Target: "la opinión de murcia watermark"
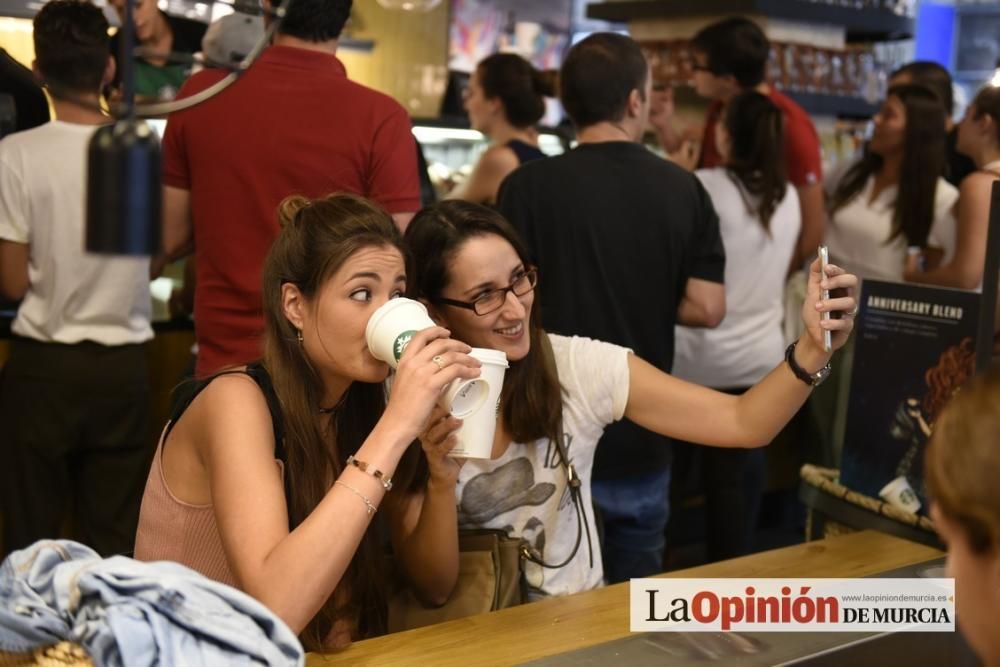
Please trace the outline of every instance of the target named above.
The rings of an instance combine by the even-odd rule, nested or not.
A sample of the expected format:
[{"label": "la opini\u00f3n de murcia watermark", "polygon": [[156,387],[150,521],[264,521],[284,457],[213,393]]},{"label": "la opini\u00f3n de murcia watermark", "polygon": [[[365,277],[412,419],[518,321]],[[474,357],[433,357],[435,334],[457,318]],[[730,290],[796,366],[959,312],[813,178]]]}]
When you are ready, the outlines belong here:
[{"label": "la opini\u00f3n de murcia watermark", "polygon": [[635,632],[668,631],[777,631],[832,632],[887,631],[953,632],[955,628],[954,580],[949,578],[831,579],[662,579],[635,579],[630,582],[630,629]]}]

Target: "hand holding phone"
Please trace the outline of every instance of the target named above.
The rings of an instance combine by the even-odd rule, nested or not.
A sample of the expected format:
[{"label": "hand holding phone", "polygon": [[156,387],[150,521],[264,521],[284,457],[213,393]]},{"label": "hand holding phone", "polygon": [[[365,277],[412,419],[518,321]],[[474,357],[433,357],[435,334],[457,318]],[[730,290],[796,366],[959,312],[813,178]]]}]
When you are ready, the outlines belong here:
[{"label": "hand holding phone", "polygon": [[[826,268],[829,262],[828,249],[826,245],[820,245],[818,249],[818,256],[820,263],[821,280],[827,279]],[[823,331],[824,351],[828,352],[832,352],[832,332],[827,329]],[[827,300],[831,297],[829,290],[821,289],[821,300]],[[830,320],[832,316],[828,310],[821,313],[821,321],[825,321]]]}]

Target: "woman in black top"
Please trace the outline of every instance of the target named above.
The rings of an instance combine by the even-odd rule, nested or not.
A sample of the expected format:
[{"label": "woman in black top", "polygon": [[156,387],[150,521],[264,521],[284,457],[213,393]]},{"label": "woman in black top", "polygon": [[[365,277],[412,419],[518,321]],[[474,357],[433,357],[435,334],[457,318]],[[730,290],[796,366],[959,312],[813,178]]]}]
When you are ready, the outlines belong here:
[{"label": "woman in black top", "polygon": [[537,70],[520,56],[505,53],[491,55],[479,63],[464,92],[464,105],[470,119],[471,126],[491,139],[491,146],[484,152],[467,180],[456,188],[449,196],[478,203],[491,204],[495,202],[498,189],[504,178],[521,164],[544,156],[537,146],[537,133],[535,126],[545,113],[544,97],[554,95],[554,86],[550,76]]}]

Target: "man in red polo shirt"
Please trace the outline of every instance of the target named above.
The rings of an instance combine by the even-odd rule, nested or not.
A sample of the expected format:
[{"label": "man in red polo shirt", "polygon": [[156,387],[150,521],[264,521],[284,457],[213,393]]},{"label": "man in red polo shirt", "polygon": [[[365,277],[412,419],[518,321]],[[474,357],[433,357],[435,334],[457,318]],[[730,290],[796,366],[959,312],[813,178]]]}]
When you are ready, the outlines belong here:
[{"label": "man in red polo shirt", "polygon": [[[364,196],[383,206],[403,228],[420,205],[415,144],[407,111],[391,98],[348,80],[344,66],[335,55],[340,33],[350,13],[351,0],[296,0],[290,4],[272,44],[236,83],[206,102],[170,115],[163,143],[164,239],[166,255],[172,260],[194,250],[196,265],[194,312],[198,356],[195,375],[203,377],[229,365],[245,363],[261,356],[262,313],[261,272],[264,259],[279,230],[276,209],[283,198],[296,193],[313,198],[335,192],[348,192]],[[224,77],[225,71],[207,70],[192,76],[181,90],[180,98],[199,93]]]},{"label": "man in red polo shirt", "polygon": [[[746,90],[755,90],[768,96],[784,113],[785,155],[789,181],[797,188],[802,216],[801,232],[791,268],[798,269],[806,259],[812,259],[822,239],[825,223],[820,146],[816,130],[806,111],[792,100],[770,86],[765,80],[770,44],[763,32],[754,22],[742,17],[733,17],[709,25],[694,36],[691,43],[694,88],[699,95],[713,101],[707,113],[701,141],[701,151],[697,166],[707,168],[720,166],[722,160],[715,144],[715,126],[721,117],[723,106],[729,99]],[[681,147],[684,138],[672,125],[672,100],[669,93],[656,96],[650,118],[664,148],[672,154]]]}]

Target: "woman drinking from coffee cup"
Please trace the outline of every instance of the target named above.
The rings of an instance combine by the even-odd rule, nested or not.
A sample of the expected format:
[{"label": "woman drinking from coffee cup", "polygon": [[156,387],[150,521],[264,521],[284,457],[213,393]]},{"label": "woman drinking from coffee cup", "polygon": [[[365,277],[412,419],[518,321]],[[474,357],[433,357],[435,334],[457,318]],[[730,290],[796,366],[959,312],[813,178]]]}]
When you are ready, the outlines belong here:
[{"label": "woman drinking from coffee cup", "polygon": [[[834,349],[843,345],[853,326],[855,277],[832,265],[821,277],[818,262],[812,266],[803,318],[807,329],[780,366],[740,397],[724,394],[673,378],[619,346],[589,339],[546,334],[539,325],[539,306],[533,290],[540,278],[515,231],[499,214],[483,206],[461,202],[445,202],[417,213],[404,236],[415,261],[410,293],[421,299],[438,324],[447,324],[454,337],[473,346],[503,351],[510,365],[504,381],[491,459],[462,461],[447,456],[461,422],[438,409],[421,438],[430,468],[428,483],[412,486],[405,502],[409,510],[397,525],[407,533],[406,552],[411,582],[422,598],[443,603],[450,595],[458,576],[456,523],[460,528],[498,528],[528,539],[534,555],[548,566],[528,563],[526,573],[532,597],[572,593],[600,586],[604,575],[591,514],[590,477],[596,445],[606,425],[624,417],[663,435],[720,447],[750,447],[766,445],[805,401],[813,385],[822,379],[830,354],[823,351],[823,330],[832,331]],[[821,289],[845,289],[846,296],[820,300]],[[844,318],[821,321],[821,312],[842,311]],[[568,478],[578,475],[580,500]],[[573,473],[564,464],[559,451],[565,451]]]},{"label": "woman drinking from coffee cup", "polygon": [[388,403],[383,386],[390,367],[370,354],[364,332],[371,313],[406,289],[406,269],[400,234],[388,214],[358,197],[337,195],[313,201],[299,197],[286,200],[279,211],[283,227],[263,267],[265,328],[263,362],[222,373],[198,385],[194,398],[175,413],[161,437],[143,499],[134,555],[141,560],[174,560],[207,576],[238,587],[264,603],[300,635],[307,649],[331,648],[384,631],[386,575],[382,572],[383,546],[370,526],[394,478],[403,486],[413,466],[400,462],[407,448],[421,432],[443,388],[458,378],[478,378],[480,362],[468,356],[470,346],[448,338],[448,331],[436,326],[416,333],[400,358]]}]

